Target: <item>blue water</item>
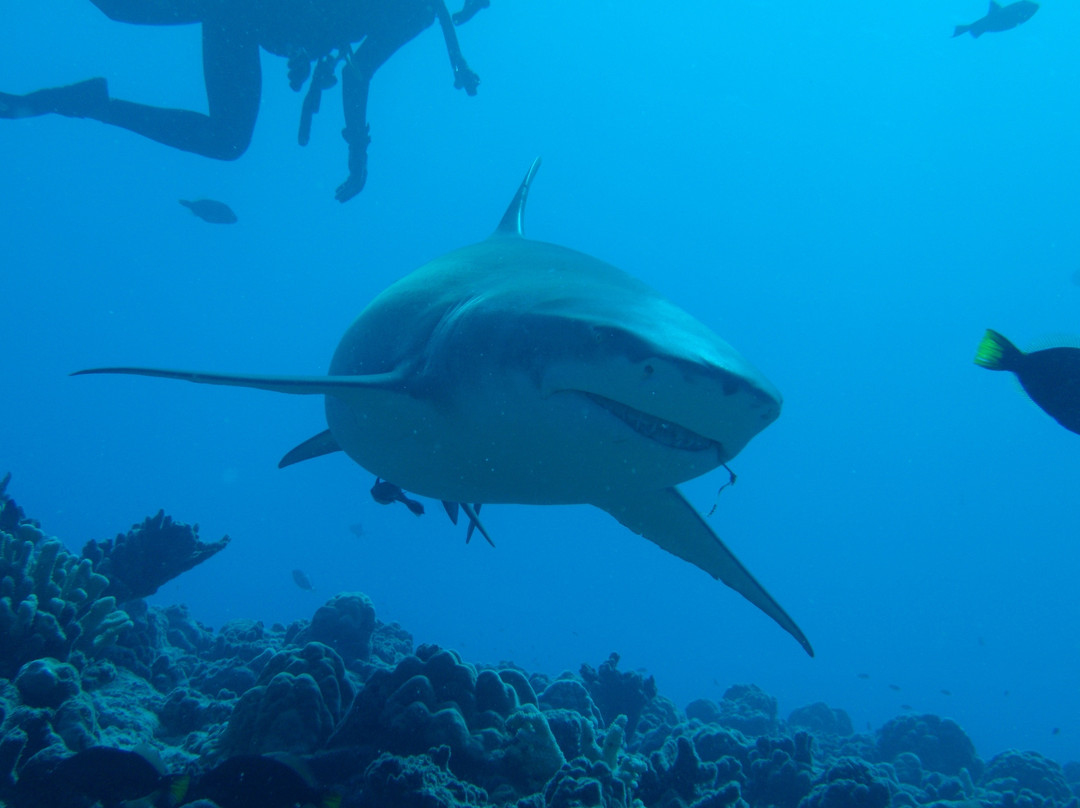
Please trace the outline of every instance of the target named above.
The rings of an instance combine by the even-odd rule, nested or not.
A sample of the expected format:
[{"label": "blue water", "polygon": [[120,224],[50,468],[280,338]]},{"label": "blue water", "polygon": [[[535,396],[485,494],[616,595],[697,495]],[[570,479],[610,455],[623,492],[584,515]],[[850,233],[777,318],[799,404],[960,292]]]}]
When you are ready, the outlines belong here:
[{"label": "blue water", "polygon": [[[893,3],[515,3],[497,0],[459,32],[465,56],[484,81],[475,99],[454,90],[440,33],[433,27],[396,54],[372,83],[370,177],[363,194],[342,207],[332,196],[346,169],[339,95],[328,91],[306,150],[294,142],[301,98],[287,88],[285,61],[264,54],[264,97],[252,148],[234,164],[205,160],[93,122],[53,117],[0,122],[3,395],[0,399],[1,470],[13,471],[12,496],[71,546],[110,536],[160,509],[200,525],[204,538],[234,537],[228,550],[162,589],[156,602],[184,602],[208,626],[241,616],[281,623],[304,617],[340,589],[368,592],[382,617],[478,662],[508,660],[552,674],[620,652],[624,669],[645,668],[680,706],[740,682],[758,683],[788,710],[819,699],[849,711],[858,727],[875,727],[908,708],[956,718],[986,758],[1008,747],[1035,749],[1059,760],[1080,759],[1079,441],[1027,401],[1008,377],[978,369],[970,360],[986,326],[1027,346],[1048,335],[1080,333],[1080,232],[1077,4],[1052,0],[1018,30],[951,40],[952,26],[984,14],[982,0]],[[784,392],[784,414],[734,461],[739,483],[721,494],[712,525],[811,638],[819,656],[811,660],[776,625],[731,591],[587,507],[489,507],[482,515],[498,546],[465,540],[432,502],[424,518],[370,500],[372,477],[339,454],[278,471],[279,456],[324,427],[321,400],[124,377],[67,378],[78,368],[127,363],[257,373],[322,374],[342,332],[374,294],[425,261],[490,233],[534,155],[545,158],[528,207],[527,233],[596,255],[646,280],[727,338]],[[0,89],[16,93],[105,74],[113,95],[167,106],[203,108],[198,27],[153,28],[113,23],[83,0],[54,0],[6,8]],[[241,219],[231,228],[202,223],[175,200],[204,196],[228,201]],[[712,507],[722,471],[684,487],[703,512]],[[311,576],[314,594],[293,584],[293,567]]]}]

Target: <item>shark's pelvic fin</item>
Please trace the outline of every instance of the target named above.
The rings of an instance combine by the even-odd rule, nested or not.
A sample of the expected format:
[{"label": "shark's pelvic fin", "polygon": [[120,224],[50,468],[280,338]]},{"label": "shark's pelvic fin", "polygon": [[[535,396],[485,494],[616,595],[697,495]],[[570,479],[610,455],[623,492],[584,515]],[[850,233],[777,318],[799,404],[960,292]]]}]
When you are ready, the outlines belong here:
[{"label": "shark's pelvic fin", "polygon": [[493,541],[485,528],[479,519],[478,513],[481,506],[479,504],[474,507],[467,503],[460,503],[461,508],[469,518],[470,522],[466,538],[466,543],[468,543],[474,529],[478,530],[488,543],[493,547],[495,546]]},{"label": "shark's pelvic fin", "polygon": [[528,193],[532,182],[541,164],[541,160],[538,156],[532,164],[500,222],[492,236],[497,237],[511,236],[524,237],[524,216]]},{"label": "shark's pelvic fin", "polygon": [[450,501],[443,500],[442,503],[446,512],[448,515],[453,525],[457,526],[459,511],[459,503]]},{"label": "shark's pelvic fin", "polygon": [[652,541],[664,549],[704,570],[739,593],[773,619],[799,642],[809,655],[813,656],[813,649],[805,635],[777,602],[754,578],[677,489],[667,488],[662,490],[626,492],[626,496],[616,502],[596,503],[632,531]]},{"label": "shark's pelvic fin", "polygon": [[300,444],[288,452],[279,462],[278,467],[282,468],[306,460],[336,452],[342,450],[329,430],[325,430]]},{"label": "shark's pelvic fin", "polygon": [[194,383],[253,388],[289,394],[312,395],[331,395],[352,389],[389,389],[398,390],[402,388],[400,374],[394,372],[361,376],[273,376],[226,374],[179,370],[133,367],[110,367],[81,370],[69,375],[108,374],[135,375],[182,380]]}]

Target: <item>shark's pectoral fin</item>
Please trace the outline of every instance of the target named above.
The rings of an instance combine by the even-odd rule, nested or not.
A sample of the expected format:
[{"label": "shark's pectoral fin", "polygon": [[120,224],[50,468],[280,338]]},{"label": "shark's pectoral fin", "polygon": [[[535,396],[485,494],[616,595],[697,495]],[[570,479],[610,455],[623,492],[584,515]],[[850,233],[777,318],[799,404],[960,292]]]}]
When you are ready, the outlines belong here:
[{"label": "shark's pectoral fin", "polygon": [[394,372],[361,376],[280,376],[212,373],[195,371],[134,367],[109,367],[74,371],[71,376],[98,374],[136,375],[181,380],[194,383],[253,388],[283,393],[305,395],[335,395],[358,389],[402,389],[402,373]]},{"label": "shark's pectoral fin", "polygon": [[812,657],[813,649],[804,634],[782,608],[754,578],[677,489],[667,488],[662,490],[628,492],[624,498],[597,504],[630,530],[652,541],[664,549],[704,570],[742,595],[774,620],[797,640]]},{"label": "shark's pectoral fin", "polygon": [[325,430],[300,444],[288,452],[279,462],[278,467],[282,468],[306,460],[336,452],[342,450],[329,430]]}]

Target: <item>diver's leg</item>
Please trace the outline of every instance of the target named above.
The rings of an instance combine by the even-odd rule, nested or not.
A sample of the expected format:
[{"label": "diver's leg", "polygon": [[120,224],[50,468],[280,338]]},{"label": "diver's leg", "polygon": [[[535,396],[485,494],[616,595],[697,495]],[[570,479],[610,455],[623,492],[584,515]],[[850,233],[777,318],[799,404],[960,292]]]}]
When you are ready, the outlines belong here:
[{"label": "diver's leg", "polygon": [[[109,102],[106,81],[102,77],[60,87],[48,88],[23,95],[0,93],[0,118],[32,117],[52,113],[75,117],[88,117],[102,120]],[[100,10],[113,20],[132,23],[158,25],[195,23],[201,21],[210,3],[219,0],[91,0]]]},{"label": "diver's leg", "polygon": [[187,24],[200,22],[203,18],[207,3],[203,0],[90,0],[94,5],[112,20],[134,24],[159,25]]},{"label": "diver's leg", "polygon": [[261,89],[261,72],[258,41],[252,26],[245,20],[227,18],[203,20],[203,61],[209,115],[186,110],[155,107],[111,98],[104,114],[97,118],[103,122],[122,127],[169,146],[216,159],[233,160],[243,154],[250,142],[258,112]]}]

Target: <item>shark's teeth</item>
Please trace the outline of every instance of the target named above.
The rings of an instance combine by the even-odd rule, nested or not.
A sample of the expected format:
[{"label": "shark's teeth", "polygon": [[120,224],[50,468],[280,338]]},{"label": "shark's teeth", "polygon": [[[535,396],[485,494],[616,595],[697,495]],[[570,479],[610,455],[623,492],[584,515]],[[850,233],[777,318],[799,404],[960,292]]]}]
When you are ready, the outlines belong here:
[{"label": "shark's teeth", "polygon": [[689,451],[698,451],[718,447],[717,443],[677,424],[656,417],[621,403],[593,393],[584,393],[597,404],[606,409],[629,425],[633,429],[646,437],[672,448]]}]

